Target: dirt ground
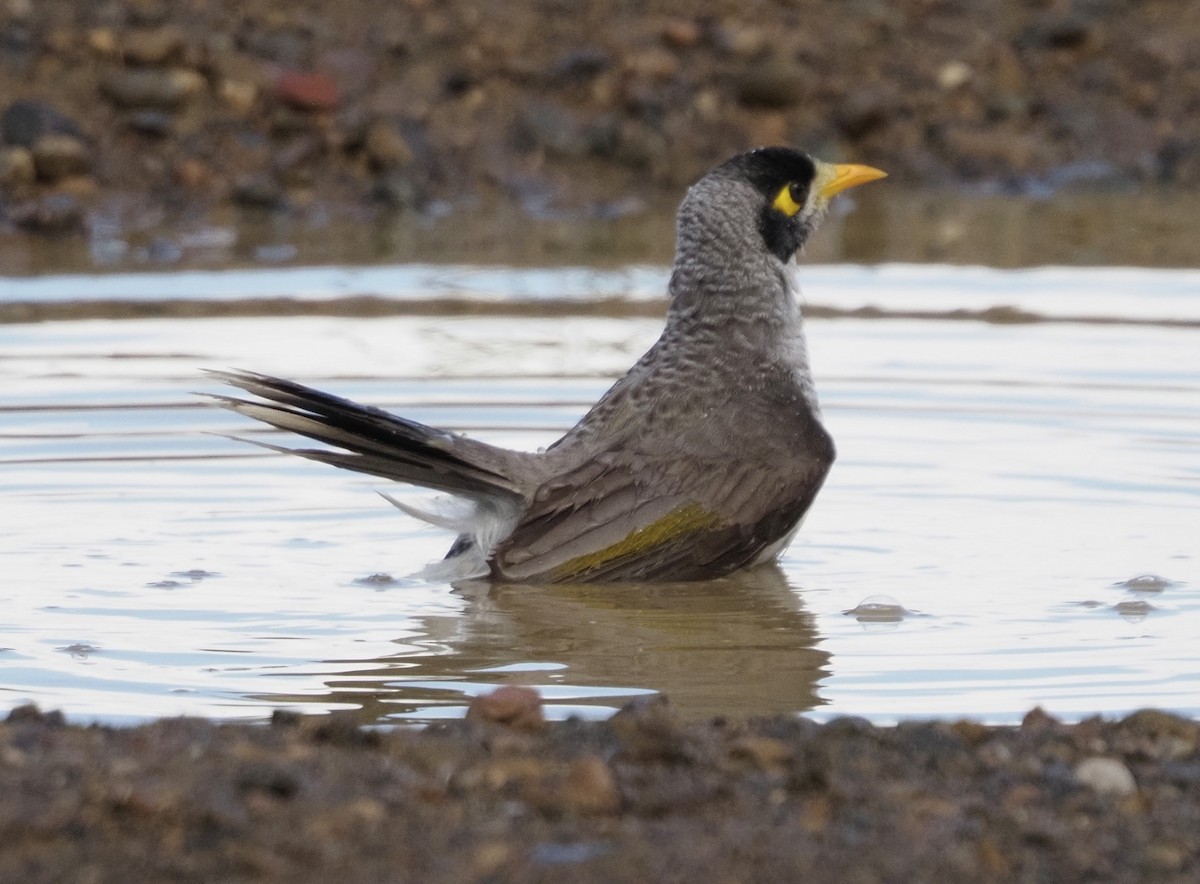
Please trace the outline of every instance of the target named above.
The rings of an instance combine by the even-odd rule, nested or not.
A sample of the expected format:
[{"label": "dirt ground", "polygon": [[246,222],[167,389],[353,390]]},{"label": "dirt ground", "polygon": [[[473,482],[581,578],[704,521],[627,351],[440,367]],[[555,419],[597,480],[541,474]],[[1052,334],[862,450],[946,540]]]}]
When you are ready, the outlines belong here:
[{"label": "dirt ground", "polygon": [[219,205],[332,217],[388,212],[463,213],[496,202],[519,205],[531,215],[621,216],[665,193],[672,198],[710,166],[742,148],[788,142],[830,159],[853,159],[886,168],[896,181],[921,186],[961,185],[1016,192],[1158,184],[1195,188],[1200,179],[1200,5],[1162,0],[1128,3],[1111,0],[858,0],[851,2],[560,0],[425,0],[314,2],[271,0],[115,0],[83,4],[69,0],[2,0],[0,12],[0,231],[80,232],[102,207],[107,224],[152,225],[201,215]]},{"label": "dirt ground", "polygon": [[878,727],[851,717],[821,725],[791,717],[684,723],[661,697],[629,706],[606,722],[541,723],[535,699],[514,688],[475,702],[468,720],[411,731],[367,731],[343,719],[277,717],[271,726],[221,725],[180,718],[129,729],[65,726],[57,715],[18,707],[0,730],[0,880],[27,882],[235,882],[772,881],[915,882],[1029,881],[1188,882],[1200,879],[1200,725],[1152,710],[1111,722],[1091,720],[1067,727],[1035,709],[1018,728],[944,722]]}]

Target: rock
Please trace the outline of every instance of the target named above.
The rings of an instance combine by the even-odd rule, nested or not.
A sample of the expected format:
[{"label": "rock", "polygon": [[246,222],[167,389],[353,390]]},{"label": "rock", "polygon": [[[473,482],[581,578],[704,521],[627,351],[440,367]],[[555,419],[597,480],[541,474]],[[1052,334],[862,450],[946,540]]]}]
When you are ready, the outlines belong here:
[{"label": "rock", "polygon": [[835,121],[838,127],[848,138],[857,139],[863,138],[886,124],[892,111],[892,96],[880,90],[862,90],[851,94],[842,104],[835,116]]},{"label": "rock", "polygon": [[572,761],[557,796],[560,805],[574,812],[586,814],[604,814],[616,812],[620,806],[620,796],[615,779],[608,765],[600,758],[594,755],[588,755]]},{"label": "rock", "polygon": [[686,19],[673,19],[664,24],[661,31],[661,37],[664,43],[674,48],[690,48],[698,44],[702,36],[701,28],[696,22]]},{"label": "rock", "polygon": [[587,82],[612,66],[613,62],[612,56],[604,49],[592,46],[587,46],[572,49],[552,62],[545,75],[546,84],[553,86],[567,86]]},{"label": "rock", "polygon": [[0,149],[0,187],[10,191],[19,189],[33,184],[36,178],[36,169],[32,153],[28,148],[18,146]]},{"label": "rock", "polygon": [[281,181],[289,185],[312,184],[314,164],[324,155],[327,146],[325,140],[316,134],[307,133],[297,135],[276,149],[273,159],[274,170]]},{"label": "rock", "polygon": [[164,111],[153,109],[134,110],[127,119],[127,124],[130,129],[140,134],[158,138],[164,138],[172,134],[174,123],[172,115]]},{"label": "rock", "polygon": [[510,685],[505,685],[487,694],[476,697],[471,703],[466,714],[467,720],[480,721],[501,724],[520,729],[530,730],[540,728],[544,723],[541,696],[534,688]]},{"label": "rock", "polygon": [[31,150],[38,178],[50,182],[77,175],[86,174],[90,169],[91,163],[88,148],[81,140],[69,135],[51,134],[40,137]]},{"label": "rock", "polygon": [[126,62],[135,65],[160,65],[177,61],[182,57],[185,44],[184,35],[178,28],[169,25],[151,29],[137,29],[125,33],[120,39],[120,52]]},{"label": "rock", "polygon": [[129,23],[135,26],[146,27],[155,27],[164,23],[169,13],[169,8],[165,0],[131,0],[124,6]]},{"label": "rock", "polygon": [[369,199],[390,210],[402,210],[422,207],[425,202],[425,196],[422,187],[405,169],[393,169],[380,175],[369,193]]},{"label": "rock", "polygon": [[958,60],[948,61],[937,70],[936,80],[939,87],[945,91],[951,91],[970,82],[974,76],[974,72],[970,65]]},{"label": "rock", "polygon": [[734,79],[734,95],[740,104],[750,107],[783,108],[799,103],[803,99],[806,71],[797,63],[789,59],[776,56],[762,63],[745,67]]},{"label": "rock", "polygon": [[644,77],[651,80],[662,81],[669,80],[678,74],[680,67],[679,58],[672,52],[659,46],[629,54],[623,61],[623,66],[625,70],[634,75]]},{"label": "rock", "polygon": [[765,770],[781,768],[795,755],[793,746],[776,738],[745,735],[734,740],[728,746],[730,758],[747,761],[757,768]]},{"label": "rock", "polygon": [[110,28],[102,27],[97,27],[89,30],[85,38],[88,48],[97,55],[107,58],[115,57],[119,51],[119,45],[116,35]]},{"label": "rock", "polygon": [[409,166],[413,160],[413,152],[401,133],[390,124],[384,121],[377,121],[368,127],[363,143],[363,148],[371,169],[377,172],[388,171]]},{"label": "rock", "polygon": [[238,114],[245,115],[253,109],[259,93],[258,86],[251,82],[234,79],[226,79],[221,81],[218,93],[225,105]]},{"label": "rock", "polygon": [[85,212],[82,205],[78,199],[72,195],[64,193],[52,193],[17,205],[10,211],[10,217],[16,226],[29,232],[52,235],[81,232],[84,227]]},{"label": "rock", "polygon": [[75,122],[48,103],[41,101],[24,99],[11,102],[0,119],[0,139],[7,145],[31,148],[43,136],[55,134],[82,138],[82,132]]},{"label": "rock", "polygon": [[712,33],[712,40],[717,48],[729,54],[742,59],[758,58],[773,44],[772,36],[766,29],[753,25],[743,25],[730,22],[715,28]]},{"label": "rock", "polygon": [[124,108],[143,108],[167,110],[178,110],[206,87],[205,79],[197,72],[181,69],[163,69],[145,68],[113,71],[101,81],[101,90],[116,106]]},{"label": "rock", "polygon": [[1090,757],[1078,763],[1074,769],[1075,778],[1081,783],[1101,794],[1120,796],[1131,795],[1137,791],[1137,784],[1133,775],[1125,764],[1116,759],[1101,757]]},{"label": "rock", "polygon": [[212,180],[212,170],[207,164],[200,160],[192,157],[188,157],[180,160],[174,167],[172,171],[172,179],[182,187],[191,190],[200,190],[208,186]]},{"label": "rock", "polygon": [[1093,30],[1090,22],[1080,15],[1052,13],[1033,22],[1018,35],[1015,42],[1019,46],[1035,48],[1073,49],[1081,48],[1093,38]]},{"label": "rock", "polygon": [[329,111],[335,109],[340,101],[339,91],[332,78],[323,73],[305,73],[293,70],[283,73],[275,83],[275,93],[277,98],[294,109],[305,111]]},{"label": "rock", "polygon": [[260,172],[244,174],[235,181],[232,192],[232,198],[236,204],[249,208],[272,209],[281,208],[285,203],[285,196],[282,186],[274,176]]},{"label": "rock", "polygon": [[559,106],[540,102],[532,102],[522,107],[518,120],[518,141],[526,143],[530,147],[540,147],[557,156],[569,158],[578,158],[588,154],[590,145],[583,122],[572,112]]}]

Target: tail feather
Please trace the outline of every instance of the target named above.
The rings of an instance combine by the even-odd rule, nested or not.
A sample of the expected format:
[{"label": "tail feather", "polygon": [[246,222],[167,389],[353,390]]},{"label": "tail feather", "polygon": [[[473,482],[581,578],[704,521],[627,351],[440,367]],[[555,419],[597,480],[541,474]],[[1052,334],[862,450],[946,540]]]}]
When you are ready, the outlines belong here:
[{"label": "tail feather", "polygon": [[522,487],[505,468],[521,455],[456,435],[284,379],[242,371],[211,371],[209,375],[267,401],[259,402],[228,396],[211,396],[221,406],[276,427],[343,450],[293,449],[260,443],[255,444],[351,470],[475,499],[522,499]]}]

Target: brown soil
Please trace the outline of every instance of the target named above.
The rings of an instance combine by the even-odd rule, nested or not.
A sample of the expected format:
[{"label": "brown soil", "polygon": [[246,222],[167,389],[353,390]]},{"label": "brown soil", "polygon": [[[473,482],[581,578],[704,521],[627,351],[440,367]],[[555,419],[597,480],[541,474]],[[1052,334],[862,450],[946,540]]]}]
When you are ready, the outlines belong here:
[{"label": "brown soil", "polygon": [[875,727],[859,719],[839,719],[823,726],[792,717],[683,724],[660,698],[628,707],[606,722],[542,724],[534,702],[510,687],[508,694],[477,702],[468,720],[417,731],[365,731],[342,719],[298,719],[278,715],[271,727],[221,726],[198,720],[169,720],[131,729],[69,726],[28,706],[13,711],[0,735],[0,880],[25,882],[258,881],[354,882],[511,881],[1027,881],[1184,882],[1200,878],[1200,725],[1164,713],[1143,711],[1116,722],[1092,720],[1068,727],[1035,710],[1019,727],[989,727],[967,722]]},{"label": "brown soil", "polygon": [[971,182],[994,188],[1037,191],[1156,182],[1195,187],[1200,178],[1200,5],[1173,2],[929,0],[840,3],[554,0],[295,3],[278,0],[120,0],[83,4],[67,0],[5,0],[0,9],[0,112],[6,111],[0,151],[0,216],[12,230],[69,231],[83,229],[98,206],[132,227],[199,215],[221,204],[335,217],[389,210],[476,212],[490,203],[516,203],[532,214],[621,215],[681,188],[731,152],[765,143],[791,143],[832,159],[851,158],[884,167],[897,181],[926,185]]}]

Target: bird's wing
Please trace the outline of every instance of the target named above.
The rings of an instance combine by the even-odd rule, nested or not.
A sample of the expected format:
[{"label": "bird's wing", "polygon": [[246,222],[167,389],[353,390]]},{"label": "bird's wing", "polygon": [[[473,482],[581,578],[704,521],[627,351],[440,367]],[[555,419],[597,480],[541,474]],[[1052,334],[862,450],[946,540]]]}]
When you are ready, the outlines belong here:
[{"label": "bird's wing", "polygon": [[815,462],[807,469],[781,479],[777,470],[760,463],[684,458],[637,465],[607,464],[602,457],[544,484],[512,533],[492,552],[493,572],[504,579],[566,582],[708,578],[728,573],[750,563],[765,548],[786,535],[806,512],[825,477],[826,465]]}]

